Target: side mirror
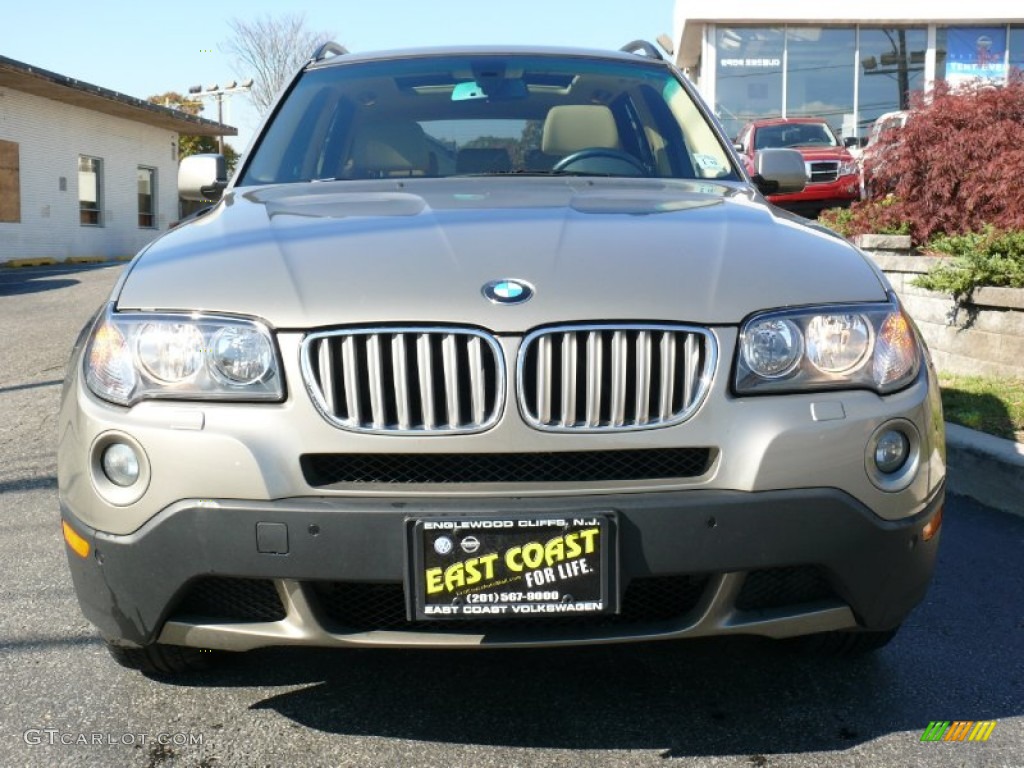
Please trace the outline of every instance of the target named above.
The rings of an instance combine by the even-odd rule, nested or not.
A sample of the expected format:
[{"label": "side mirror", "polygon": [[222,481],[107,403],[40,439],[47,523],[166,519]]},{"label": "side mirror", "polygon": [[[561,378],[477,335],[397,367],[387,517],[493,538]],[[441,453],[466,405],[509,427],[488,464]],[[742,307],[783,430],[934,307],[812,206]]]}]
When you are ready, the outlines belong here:
[{"label": "side mirror", "polygon": [[178,194],[182,199],[214,203],[218,201],[227,185],[226,159],[220,154],[198,154],[184,158],[179,165],[178,176]]},{"label": "side mirror", "polygon": [[805,188],[807,181],[807,169],[802,155],[797,150],[778,148],[767,148],[755,152],[753,182],[763,194],[783,194],[800,192]]}]

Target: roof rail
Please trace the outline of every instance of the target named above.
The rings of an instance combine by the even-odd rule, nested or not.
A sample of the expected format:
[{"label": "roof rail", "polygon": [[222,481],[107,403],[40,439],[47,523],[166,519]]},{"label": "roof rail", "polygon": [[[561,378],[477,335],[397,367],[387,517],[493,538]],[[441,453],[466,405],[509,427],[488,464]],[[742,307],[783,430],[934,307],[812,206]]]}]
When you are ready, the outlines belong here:
[{"label": "roof rail", "polygon": [[635,40],[628,43],[619,50],[629,53],[641,53],[650,58],[663,61],[664,58],[654,45],[647,41],[643,40]]},{"label": "roof rail", "polygon": [[309,63],[319,62],[327,58],[329,54],[335,56],[347,55],[349,52],[347,48],[333,41],[326,41],[314,51]]}]

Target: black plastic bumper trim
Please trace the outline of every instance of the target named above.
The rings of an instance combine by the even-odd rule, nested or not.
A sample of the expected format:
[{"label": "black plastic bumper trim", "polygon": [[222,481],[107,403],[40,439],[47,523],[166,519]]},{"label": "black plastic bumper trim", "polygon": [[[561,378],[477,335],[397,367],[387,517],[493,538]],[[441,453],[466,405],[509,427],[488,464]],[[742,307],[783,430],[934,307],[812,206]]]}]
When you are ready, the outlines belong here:
[{"label": "black plastic bumper trim", "polygon": [[[108,638],[139,645],[153,642],[179,596],[193,578],[206,575],[311,581],[400,582],[405,571],[406,520],[420,516],[514,514],[573,515],[595,510],[615,510],[619,521],[619,583],[624,590],[633,577],[731,572],[797,565],[819,565],[829,573],[833,588],[851,607],[862,626],[878,630],[896,626],[924,596],[934,567],[938,537],[925,542],[920,533],[944,502],[944,487],[919,515],[897,522],[883,520],[849,495],[834,489],[808,489],[754,493],[712,490],[556,498],[435,499],[415,502],[394,499],[302,498],[272,502],[214,501],[182,502],[165,509],[134,534],[120,536],[94,531],[62,506],[62,517],[91,544],[92,553],[86,560],[68,551],[74,586],[84,613]],[[288,527],[289,554],[266,554],[258,552],[257,523],[282,523]]]}]

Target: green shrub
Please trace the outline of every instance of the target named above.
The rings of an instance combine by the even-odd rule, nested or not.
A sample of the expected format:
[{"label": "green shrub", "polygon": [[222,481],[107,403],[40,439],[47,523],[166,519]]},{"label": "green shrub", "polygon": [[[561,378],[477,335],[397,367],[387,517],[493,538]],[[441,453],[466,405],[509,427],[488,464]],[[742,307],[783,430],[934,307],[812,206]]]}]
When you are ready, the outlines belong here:
[{"label": "green shrub", "polygon": [[857,202],[848,208],[836,208],[823,210],[818,218],[819,222],[845,237],[850,238],[856,235],[868,233],[902,235],[910,234],[910,225],[900,217],[895,198],[890,196],[882,199]]},{"label": "green shrub", "polygon": [[926,274],[915,279],[912,284],[926,289],[950,294],[959,302],[969,297],[975,288],[986,286],[1024,288],[1024,231],[1002,231],[987,225],[981,232],[937,236],[929,242],[926,251],[953,257],[953,261],[936,267]]}]

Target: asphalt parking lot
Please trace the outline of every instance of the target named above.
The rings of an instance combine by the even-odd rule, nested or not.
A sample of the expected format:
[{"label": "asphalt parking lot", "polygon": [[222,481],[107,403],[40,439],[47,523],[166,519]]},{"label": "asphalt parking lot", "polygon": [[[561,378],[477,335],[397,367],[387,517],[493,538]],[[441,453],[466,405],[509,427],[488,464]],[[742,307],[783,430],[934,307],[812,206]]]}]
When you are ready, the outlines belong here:
[{"label": "asphalt parking lot", "polygon": [[[929,594],[891,645],[873,657],[837,660],[805,655],[766,641],[742,639],[538,651],[257,651],[240,657],[216,672],[165,683],[116,666],[76,606],[60,537],[55,472],[56,413],[67,354],[79,329],[108,293],[121,267],[0,270],[0,538],[6,545],[0,587],[6,607],[0,616],[0,766],[473,766],[972,766],[1024,768],[1024,519],[952,495],[947,505],[938,570]],[[997,721],[985,743],[922,743],[924,728],[936,720]]]}]

